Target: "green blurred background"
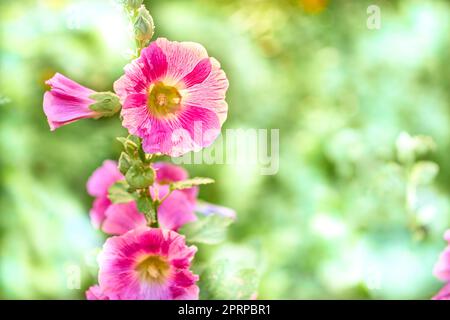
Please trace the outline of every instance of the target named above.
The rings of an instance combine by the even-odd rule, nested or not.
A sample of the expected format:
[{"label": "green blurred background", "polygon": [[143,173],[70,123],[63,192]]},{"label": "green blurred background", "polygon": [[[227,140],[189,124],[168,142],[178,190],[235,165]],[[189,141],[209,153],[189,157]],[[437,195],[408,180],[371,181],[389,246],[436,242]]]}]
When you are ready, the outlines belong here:
[{"label": "green blurred background", "polygon": [[[229,230],[227,243],[199,250],[199,260],[222,255],[258,267],[260,283],[257,297],[263,299],[410,298],[429,299],[441,285],[431,274],[433,265],[444,246],[443,233],[450,225],[450,81],[448,60],[450,51],[450,5],[448,1],[404,0],[400,1],[248,0],[219,1],[215,0],[172,1],[152,0],[146,2],[157,26],[156,35],[174,40],[199,42],[221,62],[230,82],[228,94],[229,113],[225,128],[280,128],[280,168],[276,175],[262,176],[256,168],[243,168],[237,165],[193,165],[188,167],[190,174],[213,177],[217,184],[201,188],[201,198],[237,209],[238,220]],[[118,119],[80,121],[50,133],[42,107],[44,81],[58,71],[81,83],[98,91],[112,90],[112,83],[123,73],[122,68],[129,60],[127,50],[133,47],[126,19],[115,1],[47,0],[0,1],[0,299],[84,299],[84,289],[97,281],[95,256],[105,237],[90,226],[88,213],[92,200],[86,193],[85,184],[90,174],[105,159],[118,157],[121,148],[114,138],[125,133]],[[366,25],[368,7],[373,3],[381,8],[381,29],[370,31]],[[80,272],[82,289],[71,288],[68,277]]]}]

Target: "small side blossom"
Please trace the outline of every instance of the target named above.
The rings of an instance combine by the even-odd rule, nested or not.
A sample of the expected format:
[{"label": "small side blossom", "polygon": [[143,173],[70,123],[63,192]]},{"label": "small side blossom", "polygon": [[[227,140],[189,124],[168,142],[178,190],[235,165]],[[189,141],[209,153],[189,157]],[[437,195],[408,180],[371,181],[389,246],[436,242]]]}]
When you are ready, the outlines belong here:
[{"label": "small side blossom", "polygon": [[228,107],[224,97],[228,87],[228,81],[218,61],[208,56],[207,52],[201,45],[191,42],[181,42],[169,41],[164,38],[159,38],[141,51],[141,56],[125,67],[125,75],[115,82],[114,89],[121,100],[123,107],[121,114],[123,118],[123,125],[129,132],[142,138],[144,151],[148,153],[160,153],[172,156],[179,156],[192,150],[197,151],[212,144],[219,134],[220,129],[226,118]]},{"label": "small side blossom", "polygon": [[103,295],[113,300],[173,300],[198,299],[199,289],[196,284],[199,278],[189,270],[193,258],[197,249],[193,246],[189,247],[185,244],[185,238],[174,231],[155,228],[139,228],[130,231],[120,236],[114,236],[107,239],[99,256],[99,286]]},{"label": "small side blossom", "polygon": [[81,119],[90,118],[99,118],[103,116],[109,116],[120,110],[120,104],[117,96],[109,92],[100,93],[85,87],[66,77],[57,72],[52,78],[45,82],[52,88],[44,94],[43,105],[44,113],[46,114],[49,125],[52,131],[62,126]]},{"label": "small side blossom", "polygon": [[105,213],[111,204],[111,202],[108,197],[108,189],[116,182],[124,179],[124,177],[117,168],[117,162],[110,160],[105,160],[102,165],[102,166],[95,170],[87,182],[87,189],[88,193],[95,198],[92,209],[90,211],[91,222],[96,229],[100,228],[106,217]]}]

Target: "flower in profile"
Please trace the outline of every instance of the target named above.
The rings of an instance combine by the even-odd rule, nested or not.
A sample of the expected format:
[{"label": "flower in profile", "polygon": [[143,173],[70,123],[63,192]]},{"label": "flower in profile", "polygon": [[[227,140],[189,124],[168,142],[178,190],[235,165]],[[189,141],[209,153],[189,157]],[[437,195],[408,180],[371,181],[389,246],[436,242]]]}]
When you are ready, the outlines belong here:
[{"label": "flower in profile", "polygon": [[220,132],[221,127],[226,118],[228,107],[225,101],[225,94],[228,87],[228,81],[217,60],[208,56],[207,52],[201,45],[191,42],[172,42],[163,38],[159,38],[141,51],[141,56],[125,67],[125,74],[113,86],[123,105],[122,111],[123,125],[129,132],[142,138],[144,151],[148,153],[160,153],[172,156],[179,156],[192,150],[196,151],[208,146],[216,139]]},{"label": "flower in profile", "polygon": [[88,180],[87,185],[87,190],[89,194],[95,198],[92,209],[90,211],[91,222],[95,228],[100,228],[105,219],[107,210],[111,204],[111,202],[108,197],[108,189],[116,182],[124,179],[124,177],[117,168],[117,162],[110,160],[105,160],[102,165],[102,166],[95,170]]},{"label": "flower in profile", "polygon": [[198,277],[189,270],[193,258],[197,249],[193,246],[187,247],[184,237],[173,231],[156,228],[139,228],[130,231],[120,236],[114,236],[107,239],[99,256],[99,291],[101,295],[113,300],[169,300],[198,299],[199,289],[196,284]]},{"label": "flower in profile", "polygon": [[120,110],[120,104],[117,96],[109,92],[96,92],[79,84],[68,78],[58,73],[51,78],[45,82],[52,88],[44,94],[43,105],[44,113],[46,114],[49,125],[52,131],[59,127],[81,119],[90,118],[99,118],[103,116],[109,116]]},{"label": "flower in profile", "polygon": [[444,250],[441,254],[434,268],[433,273],[437,278],[443,281],[450,282],[450,230],[447,230],[444,236],[444,238],[448,243],[447,247]]}]

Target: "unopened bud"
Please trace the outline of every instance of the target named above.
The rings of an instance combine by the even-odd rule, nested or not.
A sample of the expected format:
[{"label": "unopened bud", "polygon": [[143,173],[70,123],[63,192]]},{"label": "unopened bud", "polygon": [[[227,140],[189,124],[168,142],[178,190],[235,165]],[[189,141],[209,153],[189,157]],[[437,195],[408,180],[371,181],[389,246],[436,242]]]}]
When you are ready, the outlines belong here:
[{"label": "unopened bud", "polygon": [[154,26],[153,19],[152,17],[146,8],[142,5],[139,9],[137,18],[134,24],[134,30],[136,39],[140,41],[150,41],[153,36],[155,27]]},{"label": "unopened bud", "polygon": [[119,158],[118,164],[118,168],[121,173],[125,175],[131,166],[131,163],[132,161],[130,157],[127,153],[123,152],[122,152]]},{"label": "unopened bud", "polygon": [[118,96],[111,92],[96,92],[88,97],[96,102],[88,106],[90,109],[100,114],[100,116],[111,116],[118,112],[121,108],[121,104],[119,100]]}]

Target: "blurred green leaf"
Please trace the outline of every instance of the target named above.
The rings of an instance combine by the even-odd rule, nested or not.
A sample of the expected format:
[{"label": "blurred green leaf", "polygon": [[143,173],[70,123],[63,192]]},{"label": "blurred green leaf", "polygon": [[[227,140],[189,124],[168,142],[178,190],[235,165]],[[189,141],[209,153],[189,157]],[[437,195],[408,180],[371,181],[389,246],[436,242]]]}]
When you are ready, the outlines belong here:
[{"label": "blurred green leaf", "polygon": [[219,243],[225,240],[227,228],[234,220],[228,217],[218,215],[214,215],[204,216],[199,215],[197,220],[193,222],[189,223],[185,225],[180,229],[180,233],[185,235],[188,242],[194,243],[215,244]]},{"label": "blurred green leaf", "polygon": [[195,177],[195,178],[179,181],[170,184],[170,189],[173,190],[180,190],[190,188],[196,186],[214,183],[214,180],[210,178],[199,177]]}]

